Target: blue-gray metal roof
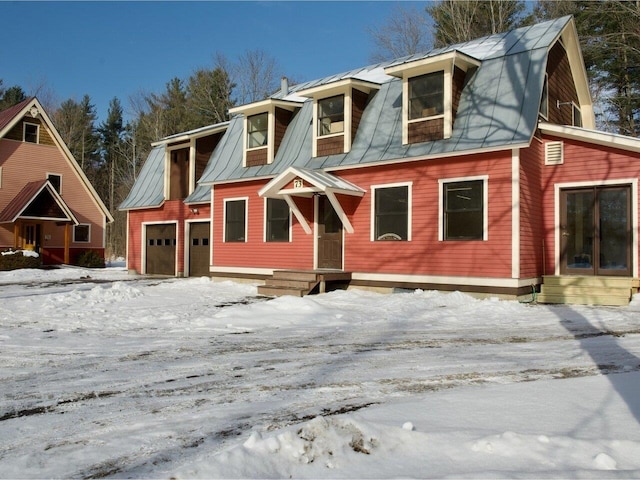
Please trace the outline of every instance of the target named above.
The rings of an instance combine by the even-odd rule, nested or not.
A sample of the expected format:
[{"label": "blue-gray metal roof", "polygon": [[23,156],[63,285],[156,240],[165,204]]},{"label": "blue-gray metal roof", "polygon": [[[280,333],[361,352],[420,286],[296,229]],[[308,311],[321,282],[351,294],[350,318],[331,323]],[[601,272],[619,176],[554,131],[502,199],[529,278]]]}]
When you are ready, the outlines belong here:
[{"label": "blue-gray metal roof", "polygon": [[120,204],[119,209],[124,210],[149,207],[156,207],[161,205],[164,201],[164,167],[165,151],[164,144],[153,148],[149,154],[127,198]]},{"label": "blue-gray metal roof", "polygon": [[[358,69],[300,85],[289,91],[293,93],[348,78],[368,79],[374,75],[381,84],[380,90],[375,94],[366,107],[349,153],[312,158],[312,100],[307,99],[290,123],[273,162],[267,166],[243,167],[243,124],[241,115],[233,119],[220,147],[214,153],[200,181],[206,185],[253,178],[272,177],[292,166],[314,169],[333,169],[341,167],[487,149],[507,148],[530,142],[536,127],[545,74],[548,51],[570,20],[570,16],[551,21],[396,60],[387,64]],[[451,138],[407,145],[402,144],[402,80],[379,73],[381,68],[429,58],[457,50],[482,62],[462,92]]]}]

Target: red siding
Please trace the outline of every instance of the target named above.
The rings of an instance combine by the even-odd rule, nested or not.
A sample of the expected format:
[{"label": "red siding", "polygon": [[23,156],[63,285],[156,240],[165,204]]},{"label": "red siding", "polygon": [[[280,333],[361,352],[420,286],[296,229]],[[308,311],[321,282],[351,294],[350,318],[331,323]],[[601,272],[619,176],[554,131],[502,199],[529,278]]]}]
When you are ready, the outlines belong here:
[{"label": "red siding", "polygon": [[[234,184],[214,186],[213,242],[214,247],[213,256],[213,266],[225,267],[313,269],[313,235],[305,233],[298,221],[293,216],[292,223],[292,242],[264,242],[264,199],[258,196],[257,192],[266,183],[258,181],[253,181]],[[224,198],[248,197],[248,234],[247,241],[239,243],[232,242],[226,243],[223,236],[224,206]],[[310,225],[313,225],[313,212],[312,199],[297,198],[296,202]]]},{"label": "red siding", "polygon": [[541,176],[541,165],[544,161],[543,145],[535,138],[530,148],[520,150],[520,278],[530,278],[542,276],[543,248],[544,235],[541,205],[542,205],[542,193],[540,188]]},{"label": "red siding", "polygon": [[[555,210],[556,206],[555,189],[556,184],[579,182],[592,182],[596,184],[605,180],[609,181],[624,180],[635,178],[640,178],[640,154],[606,147],[568,140],[562,140],[564,144],[564,163],[556,166],[542,166],[543,216],[545,239],[545,274],[551,274],[555,272],[554,256],[555,248]],[[556,141],[561,139],[545,136],[543,141]],[[636,230],[633,235],[639,235]],[[636,256],[639,252],[634,252]]]},{"label": "red siding", "polygon": [[185,241],[184,232],[185,220],[195,220],[206,221],[210,219],[210,208],[208,204],[197,205],[198,213],[194,213],[190,210],[194,206],[187,206],[180,200],[167,201],[159,208],[129,211],[128,226],[129,232],[128,243],[127,268],[142,272],[142,257],[144,250],[142,243],[142,223],[159,223],[173,221],[177,221],[177,250],[178,274],[184,274],[184,263]]},{"label": "red siding", "polygon": [[[364,197],[338,196],[354,228],[354,234],[345,233],[345,270],[358,272],[511,278],[511,151],[499,153],[347,170],[337,172],[339,176],[359,186],[367,191]],[[248,182],[240,184],[219,185],[215,187],[214,222],[214,265],[271,268],[314,268],[314,235],[305,233],[294,218],[293,225],[293,242],[281,244],[263,242],[264,214],[264,200],[256,195],[264,182]],[[438,241],[439,206],[439,180],[488,174],[489,220],[488,241]],[[412,240],[400,242],[371,242],[371,185],[389,184],[412,181]],[[223,243],[223,212],[224,198],[249,197],[249,230],[247,243]],[[312,199],[298,198],[297,201],[310,224],[314,225]]]}]

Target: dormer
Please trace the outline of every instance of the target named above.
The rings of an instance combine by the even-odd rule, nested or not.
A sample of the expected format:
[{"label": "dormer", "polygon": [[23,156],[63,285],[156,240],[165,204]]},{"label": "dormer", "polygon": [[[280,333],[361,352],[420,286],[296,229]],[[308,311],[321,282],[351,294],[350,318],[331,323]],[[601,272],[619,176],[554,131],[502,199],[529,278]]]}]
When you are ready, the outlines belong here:
[{"label": "dormer", "polygon": [[196,189],[197,181],[202,175],[212,153],[228,127],[228,122],[226,122],[170,136],[158,142],[152,144],[152,146],[165,145],[165,160],[164,197],[168,200],[182,200],[189,196]]},{"label": "dormer", "polygon": [[239,114],[244,114],[243,159],[243,166],[248,167],[272,164],[286,130],[296,110],[301,107],[302,103],[293,101],[272,99],[262,101],[229,109],[230,115]]},{"label": "dormer", "polygon": [[446,139],[451,137],[460,98],[468,73],[475,71],[481,62],[458,51],[451,51],[443,54],[399,64],[385,68],[385,73],[402,79],[403,86],[402,103],[403,133],[403,144],[408,144]]},{"label": "dormer", "polygon": [[369,99],[371,92],[376,91],[380,88],[379,84],[353,78],[348,78],[296,92],[297,95],[313,99],[313,142],[312,157],[345,153],[349,152],[359,125],[361,117]]}]

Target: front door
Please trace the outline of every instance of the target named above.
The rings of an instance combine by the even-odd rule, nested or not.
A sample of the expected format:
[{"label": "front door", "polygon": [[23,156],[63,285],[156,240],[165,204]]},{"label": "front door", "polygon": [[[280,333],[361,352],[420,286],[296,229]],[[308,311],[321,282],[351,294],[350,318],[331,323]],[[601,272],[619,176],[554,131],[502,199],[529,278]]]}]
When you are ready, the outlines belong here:
[{"label": "front door", "polygon": [[317,267],[321,269],[342,269],[342,252],[343,230],[341,221],[335,210],[326,196],[318,196],[318,213],[317,238],[318,254]]},{"label": "front door", "polygon": [[608,186],[561,190],[561,211],[560,246],[561,258],[560,273],[578,275],[631,276],[632,252],[631,221],[631,190],[629,186]]},{"label": "front door", "polygon": [[196,223],[190,223],[189,234],[189,276],[209,276],[210,254],[210,244],[209,240],[210,234],[210,222],[198,222]]},{"label": "front door", "polygon": [[25,250],[29,250],[39,252],[41,240],[40,239],[41,233],[41,229],[39,224],[29,223],[23,224],[23,243],[22,248]]}]

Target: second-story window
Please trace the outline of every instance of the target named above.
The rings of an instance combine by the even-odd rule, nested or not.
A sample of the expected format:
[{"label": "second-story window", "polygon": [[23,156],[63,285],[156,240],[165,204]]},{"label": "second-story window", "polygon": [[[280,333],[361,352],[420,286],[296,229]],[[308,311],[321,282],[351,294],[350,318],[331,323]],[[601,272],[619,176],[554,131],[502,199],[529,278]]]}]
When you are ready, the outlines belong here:
[{"label": "second-story window", "polygon": [[344,132],[344,95],[338,95],[336,96],[327,98],[318,101],[318,136],[321,136]]},{"label": "second-story window", "polygon": [[39,127],[37,124],[25,123],[24,122],[23,141],[31,143],[38,143],[39,141],[38,135],[39,131]]},{"label": "second-story window", "polygon": [[268,133],[268,113],[260,113],[262,114],[253,115],[247,118],[247,129],[248,135],[247,148],[253,148],[261,147],[267,145]]},{"label": "second-story window", "polygon": [[408,81],[409,87],[409,120],[419,119],[444,114],[444,72],[440,71],[410,78]]}]

